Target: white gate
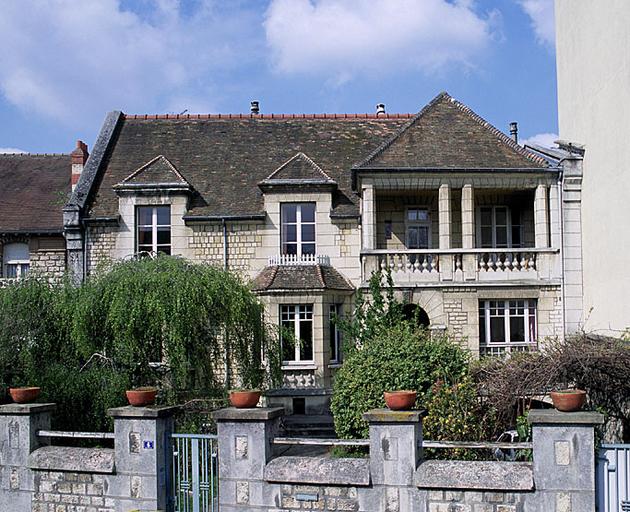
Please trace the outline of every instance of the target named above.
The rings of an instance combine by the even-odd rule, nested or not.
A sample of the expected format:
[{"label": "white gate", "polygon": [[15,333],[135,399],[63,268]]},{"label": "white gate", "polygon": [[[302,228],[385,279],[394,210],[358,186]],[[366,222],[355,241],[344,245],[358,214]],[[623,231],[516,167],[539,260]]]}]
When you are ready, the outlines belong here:
[{"label": "white gate", "polygon": [[605,444],[601,446],[597,462],[597,502],[598,512],[630,512],[630,445],[612,444]]}]

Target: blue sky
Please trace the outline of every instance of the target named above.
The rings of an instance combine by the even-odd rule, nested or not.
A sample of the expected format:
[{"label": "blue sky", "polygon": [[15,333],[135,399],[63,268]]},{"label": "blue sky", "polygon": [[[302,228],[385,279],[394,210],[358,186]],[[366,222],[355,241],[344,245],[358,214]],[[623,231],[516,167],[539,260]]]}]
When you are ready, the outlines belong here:
[{"label": "blue sky", "polygon": [[248,113],[250,99],[260,100],[263,113],[339,113],[374,112],[376,103],[385,103],[388,112],[416,112],[443,89],[505,132],[510,121],[518,121],[521,140],[533,138],[549,145],[557,132],[556,81],[554,45],[553,0],[81,0],[3,0],[0,16],[0,146],[0,151],[70,152],[79,137],[92,146],[106,112],[119,109],[129,113]]}]

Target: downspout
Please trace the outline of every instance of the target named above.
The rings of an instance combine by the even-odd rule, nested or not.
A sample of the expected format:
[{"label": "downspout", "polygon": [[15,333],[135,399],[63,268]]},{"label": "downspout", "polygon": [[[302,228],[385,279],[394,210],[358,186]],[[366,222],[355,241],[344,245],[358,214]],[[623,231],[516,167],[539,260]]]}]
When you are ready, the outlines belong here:
[{"label": "downspout", "polygon": [[222,218],[223,241],[223,261],[224,267],[227,271],[228,267],[228,241],[227,228],[226,219]]},{"label": "downspout", "polygon": [[563,167],[560,168],[557,185],[558,187],[558,202],[560,238],[560,244],[559,253],[561,264],[561,288],[562,310],[562,341],[565,341],[566,329],[566,320],[565,273],[564,248],[564,233],[563,210]]}]

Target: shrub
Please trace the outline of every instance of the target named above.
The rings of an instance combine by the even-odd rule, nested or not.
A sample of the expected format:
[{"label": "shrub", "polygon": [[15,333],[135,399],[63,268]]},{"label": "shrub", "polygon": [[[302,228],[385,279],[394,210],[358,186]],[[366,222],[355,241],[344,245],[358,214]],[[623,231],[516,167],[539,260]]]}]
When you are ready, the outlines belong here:
[{"label": "shrub", "polygon": [[376,329],[369,340],[364,340],[363,347],[350,352],[335,377],[331,407],[334,418],[336,432],[342,438],[363,438],[368,436],[368,427],[361,415],[369,409],[384,407],[383,390],[407,389],[416,390],[419,394],[417,404],[423,405],[432,386],[438,381],[450,384],[457,382],[466,376],[469,358],[468,352],[445,338],[431,339],[427,331],[404,321],[394,326]]}]

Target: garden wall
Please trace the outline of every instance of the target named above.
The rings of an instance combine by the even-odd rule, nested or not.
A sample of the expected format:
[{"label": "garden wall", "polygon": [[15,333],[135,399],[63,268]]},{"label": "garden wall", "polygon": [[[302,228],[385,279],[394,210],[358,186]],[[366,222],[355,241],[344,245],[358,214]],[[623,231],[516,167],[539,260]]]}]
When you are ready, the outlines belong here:
[{"label": "garden wall", "polygon": [[422,413],[418,411],[396,412],[385,410],[370,411],[364,415],[370,426],[370,457],[363,459],[288,456],[273,457],[273,442],[282,413],[281,407],[245,410],[225,409],[213,414],[218,426],[220,512],[290,510],[333,510],[395,512],[593,512],[595,508],[594,426],[603,422],[601,414],[591,412],[563,413],[552,410],[531,411],[529,416],[533,429],[533,463],[424,460],[422,448]]}]

